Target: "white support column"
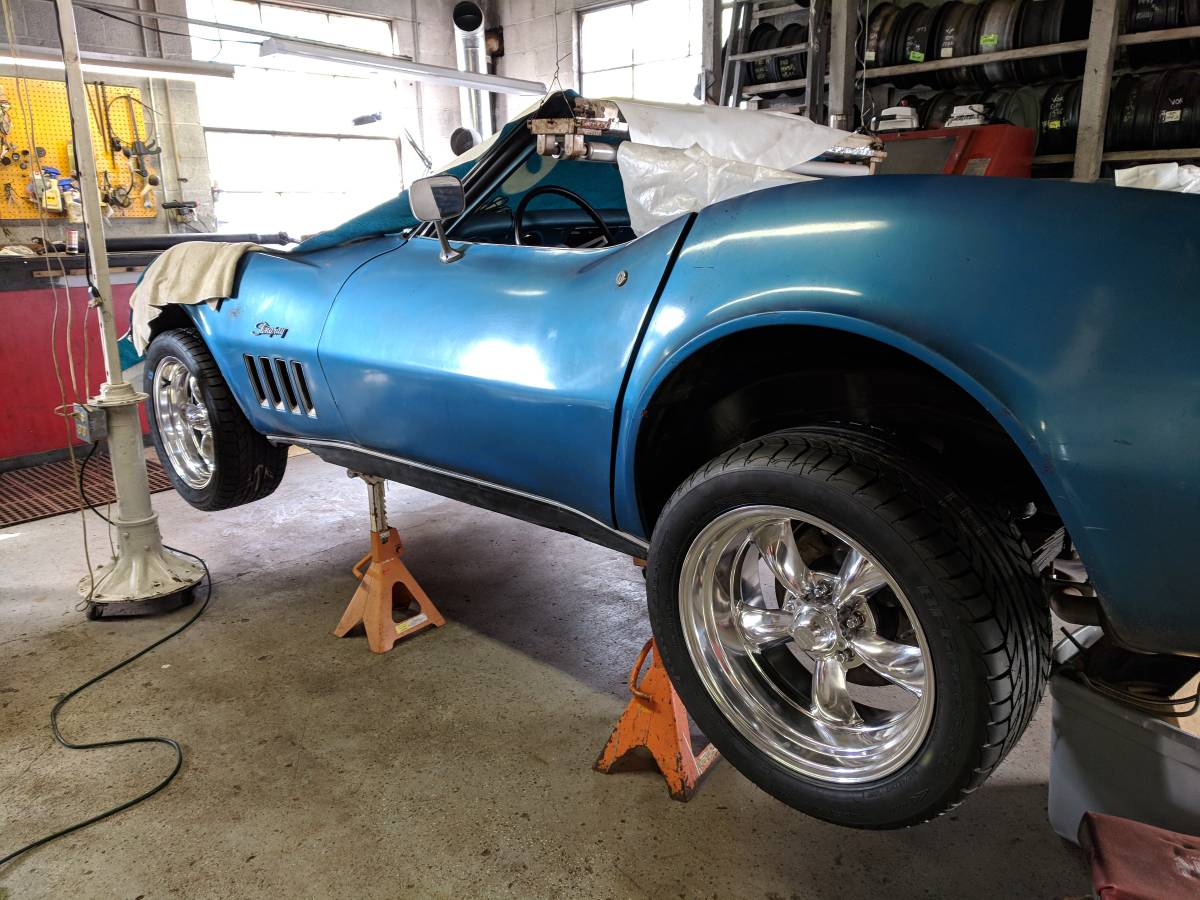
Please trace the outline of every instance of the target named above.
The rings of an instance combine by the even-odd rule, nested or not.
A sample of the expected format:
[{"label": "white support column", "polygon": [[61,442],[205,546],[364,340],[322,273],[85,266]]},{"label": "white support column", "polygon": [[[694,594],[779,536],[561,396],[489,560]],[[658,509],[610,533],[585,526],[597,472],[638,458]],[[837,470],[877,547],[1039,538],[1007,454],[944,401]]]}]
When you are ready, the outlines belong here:
[{"label": "white support column", "polygon": [[1095,181],[1100,173],[1113,66],[1116,52],[1120,0],[1093,0],[1092,13],[1081,95],[1073,178],[1077,181]]},{"label": "white support column", "polygon": [[118,555],[111,563],[80,579],[80,592],[95,603],[128,603],[175,594],[199,582],[203,571],[199,565],[163,549],[156,514],[152,509],[137,405],[146,397],[122,379],[98,181],[72,0],[56,0],[66,76],[66,88],[87,237],[94,303],[98,308],[106,379],[92,404],[105,410],[110,455],[117,496],[117,511],[113,520],[118,533]]}]

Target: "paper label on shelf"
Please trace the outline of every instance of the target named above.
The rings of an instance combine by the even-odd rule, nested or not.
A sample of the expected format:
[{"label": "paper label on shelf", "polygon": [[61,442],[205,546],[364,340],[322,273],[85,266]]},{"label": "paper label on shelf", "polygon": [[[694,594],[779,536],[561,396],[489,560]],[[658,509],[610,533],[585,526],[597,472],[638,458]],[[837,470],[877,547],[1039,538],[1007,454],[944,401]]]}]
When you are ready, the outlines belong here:
[{"label": "paper label on shelf", "polygon": [[909,61],[919,63],[925,61],[925,53],[915,50],[909,52],[908,57]]},{"label": "paper label on shelf", "polygon": [[867,50],[865,53],[865,62],[871,62],[875,61],[876,55],[876,50]]},{"label": "paper label on shelf", "polygon": [[947,46],[943,45],[941,49],[940,54],[941,58],[951,58],[954,54],[953,50],[953,46]]},{"label": "paper label on shelf", "polygon": [[979,43],[980,47],[995,47],[998,43],[998,34],[985,34],[980,36]]}]

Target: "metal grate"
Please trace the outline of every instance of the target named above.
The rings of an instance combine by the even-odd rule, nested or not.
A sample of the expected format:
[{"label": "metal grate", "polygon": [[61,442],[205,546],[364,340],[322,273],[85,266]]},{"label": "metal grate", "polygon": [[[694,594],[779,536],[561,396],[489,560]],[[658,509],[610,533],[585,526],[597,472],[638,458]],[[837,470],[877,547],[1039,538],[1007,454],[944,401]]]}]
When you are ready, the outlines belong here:
[{"label": "metal grate", "polygon": [[250,383],[260,406],[315,418],[317,414],[303,364],[299,361],[276,357],[258,357],[245,353],[244,360]]},{"label": "metal grate", "polygon": [[[22,469],[0,473],[0,528],[77,510],[80,504],[76,472],[68,459]],[[88,500],[99,506],[116,500],[111,471],[111,463],[107,454],[97,452],[86,469],[85,488]],[[172,486],[161,464],[156,459],[147,459],[147,470],[151,492],[168,491]],[[82,453],[87,450],[76,449],[77,457],[82,463]]]}]

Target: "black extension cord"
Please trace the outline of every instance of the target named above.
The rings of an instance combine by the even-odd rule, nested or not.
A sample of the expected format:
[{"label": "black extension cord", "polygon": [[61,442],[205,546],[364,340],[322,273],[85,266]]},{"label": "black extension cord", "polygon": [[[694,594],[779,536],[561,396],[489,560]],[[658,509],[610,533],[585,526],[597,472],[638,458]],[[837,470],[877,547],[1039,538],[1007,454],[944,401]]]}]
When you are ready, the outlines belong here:
[{"label": "black extension cord", "polygon": [[[87,750],[150,743],[162,744],[171,747],[175,756],[174,766],[169,774],[154,786],[140,795],[98,814],[35,840],[0,858],[0,867],[38,847],[112,816],[138,804],[163,790],[176,776],[182,767],[183,751],[176,739],[158,736],[142,736],[95,742],[73,742],[64,737],[59,727],[58,717],[67,703],[86,689],[120,670],[181,633],[197,621],[205,611],[211,598],[212,580],[208,566],[201,557],[163,544],[165,549],[196,560],[204,570],[205,595],[194,615],[181,625],[142,649],[89,679],[60,698],[50,712],[50,723],[54,739],[65,748],[75,750]],[[111,521],[87,500],[83,485],[84,472],[98,445],[94,443],[80,466],[78,476],[80,494],[86,507],[111,526]]]}]

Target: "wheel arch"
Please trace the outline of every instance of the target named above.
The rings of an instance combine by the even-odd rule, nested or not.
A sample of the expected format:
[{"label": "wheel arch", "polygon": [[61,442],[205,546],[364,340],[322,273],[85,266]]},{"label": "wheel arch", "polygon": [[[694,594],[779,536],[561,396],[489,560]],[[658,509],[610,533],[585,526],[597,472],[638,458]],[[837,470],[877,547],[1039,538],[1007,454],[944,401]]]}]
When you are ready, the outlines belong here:
[{"label": "wheel arch", "polygon": [[249,421],[254,422],[256,410],[248,407],[243,391],[236,389],[239,375],[228,368],[227,360],[216,345],[216,337],[208,319],[212,312],[207,304],[187,304],[171,303],[161,307],[159,315],[150,322],[150,336],[148,344],[161,334],[174,329],[187,329],[195,332],[212,356],[223,377],[231,387],[234,401],[243,414]]},{"label": "wheel arch", "polygon": [[159,315],[149,323],[151,341],[160,334],[166,331],[178,328],[190,328],[200,331],[197,321],[185,311],[185,306],[177,303],[172,303],[159,308]]},{"label": "wheel arch", "polygon": [[[840,421],[900,431],[930,446],[930,437],[952,438],[959,455],[972,449],[985,451],[986,462],[997,467],[1005,482],[1027,489],[1040,508],[1045,507],[1070,527],[1074,516],[1049,455],[1033,431],[988,390],[952,362],[904,336],[861,321],[813,313],[772,313],[726,322],[692,338],[657,368],[625,422],[636,422],[636,432],[625,445],[619,477],[629,478],[625,509],[635,508],[646,535],[676,486],[705,461],[743,441],[776,430],[811,423]],[[785,391],[790,385],[798,397],[774,414],[761,399],[767,390]],[[906,394],[917,388],[923,392],[919,402],[905,402]]]}]

